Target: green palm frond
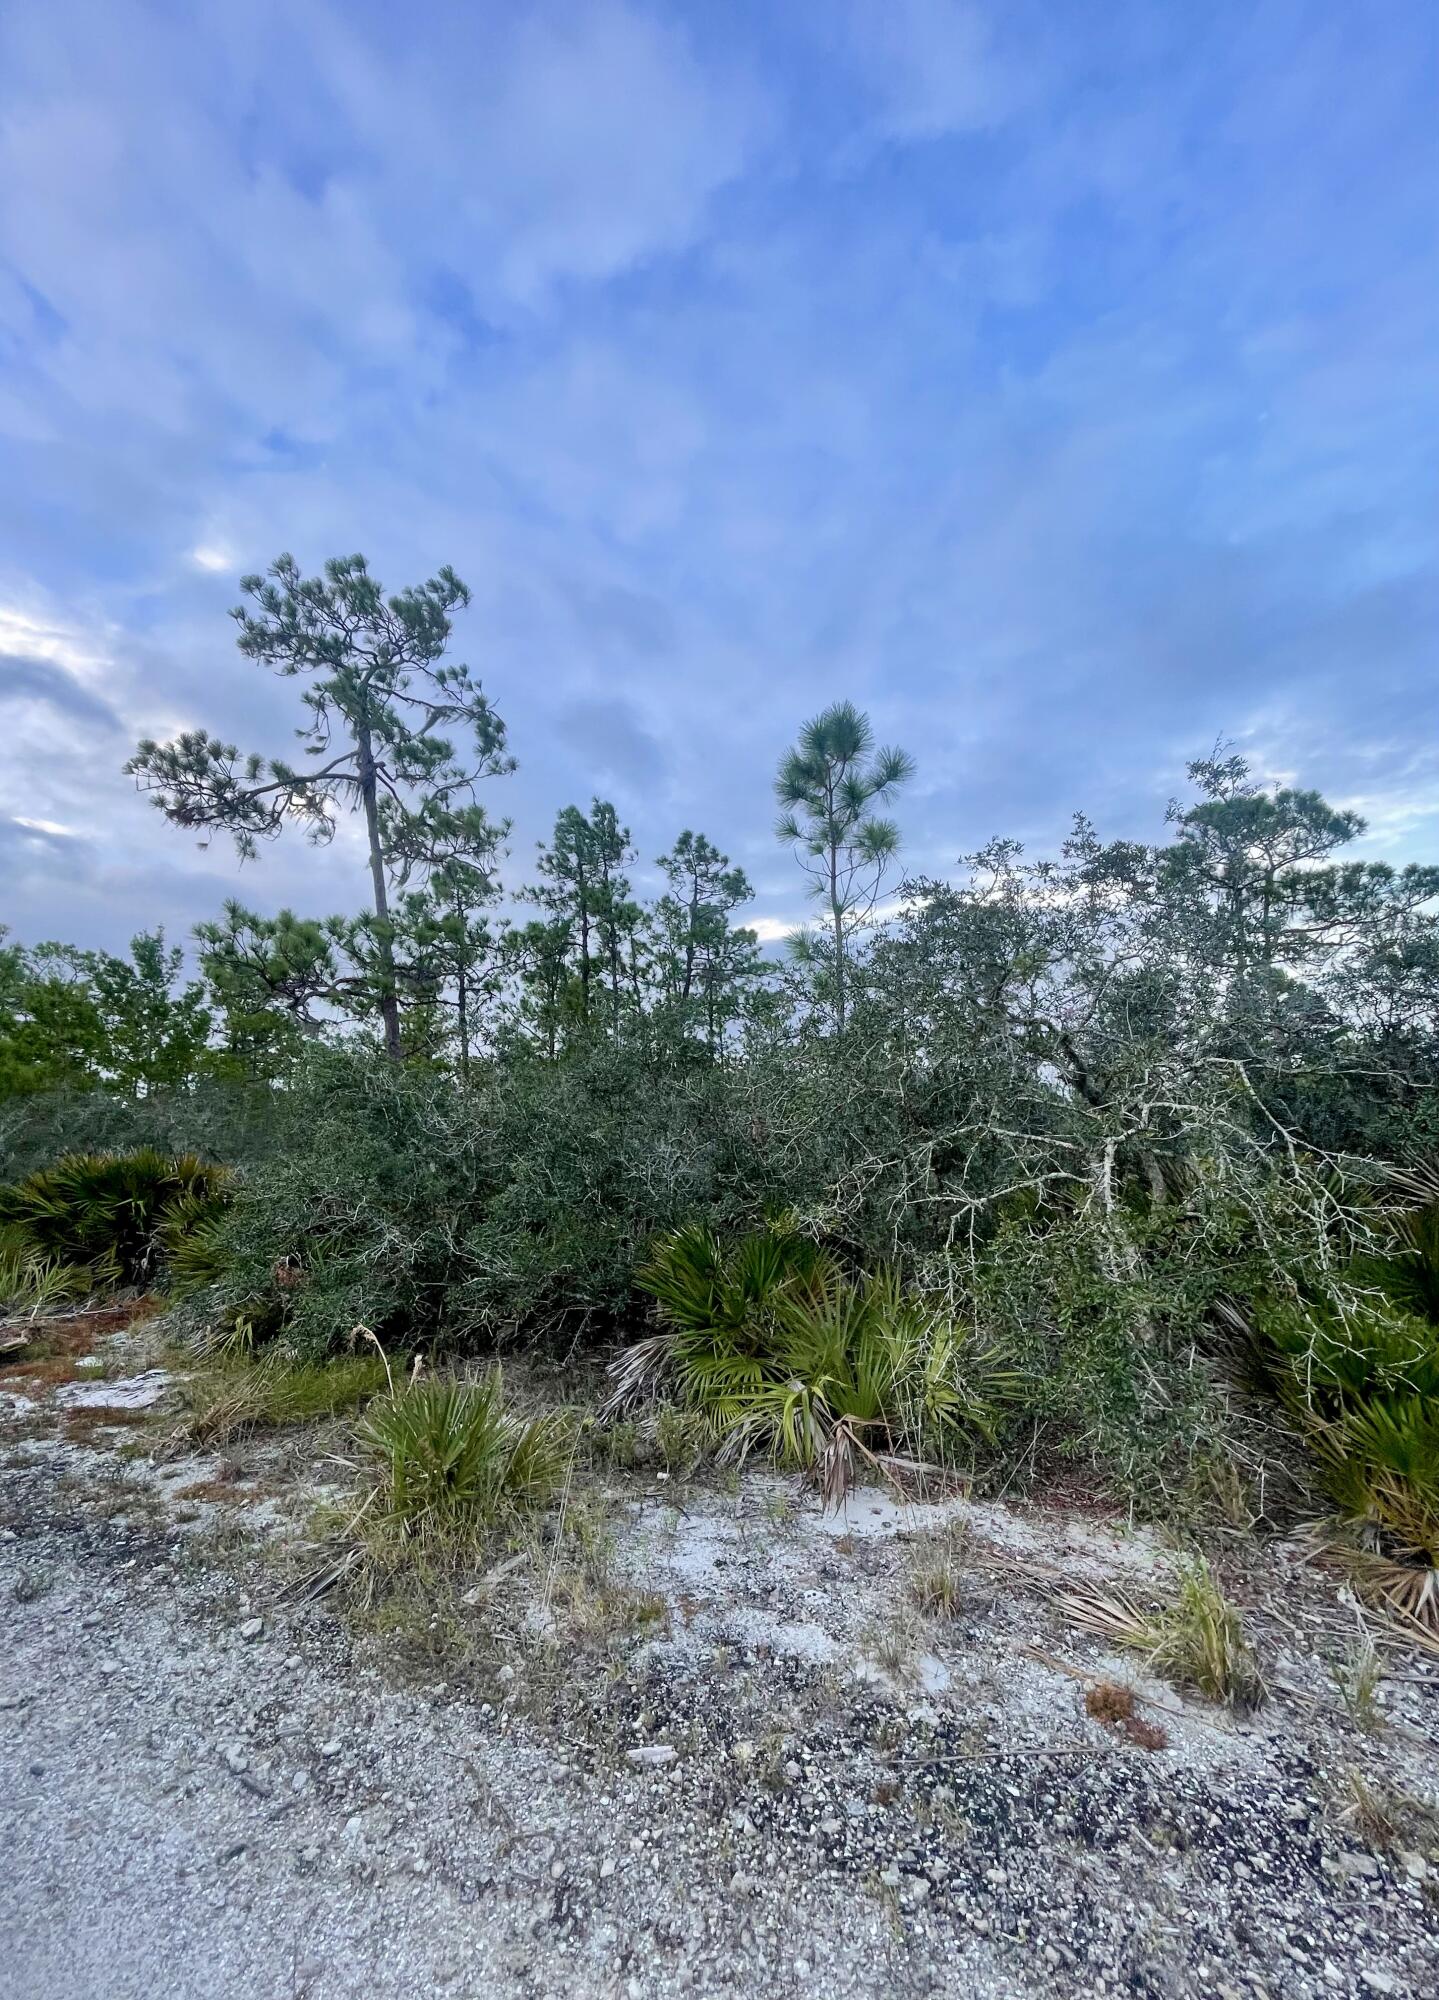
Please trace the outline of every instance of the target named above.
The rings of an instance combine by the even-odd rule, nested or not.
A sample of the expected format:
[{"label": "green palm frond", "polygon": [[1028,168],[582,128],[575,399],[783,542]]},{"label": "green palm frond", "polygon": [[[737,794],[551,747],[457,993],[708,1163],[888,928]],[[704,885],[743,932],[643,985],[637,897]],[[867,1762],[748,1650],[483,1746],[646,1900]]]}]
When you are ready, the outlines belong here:
[{"label": "green palm frond", "polygon": [[668,1392],[707,1421],[722,1458],[734,1463],[756,1453],[816,1477],[827,1500],[842,1495],[862,1464],[949,1465],[971,1434],[993,1439],[1003,1406],[1018,1384],[987,1355],[971,1347],[943,1314],[907,1291],[897,1271],[885,1268],[855,1280],[823,1248],[779,1229],[756,1232],[727,1248],[707,1229],[690,1228],[663,1241],[641,1279],[655,1301],[667,1331],[619,1356],[610,1371],[615,1384],[607,1412],[663,1381]]},{"label": "green palm frond", "polygon": [[38,1253],[59,1263],[87,1267],[98,1280],[132,1285],[150,1281],[162,1256],[162,1230],[183,1204],[219,1203],[227,1178],[226,1170],[189,1155],[171,1157],[144,1147],[129,1154],[75,1154],[0,1190],[0,1223],[22,1234]]}]

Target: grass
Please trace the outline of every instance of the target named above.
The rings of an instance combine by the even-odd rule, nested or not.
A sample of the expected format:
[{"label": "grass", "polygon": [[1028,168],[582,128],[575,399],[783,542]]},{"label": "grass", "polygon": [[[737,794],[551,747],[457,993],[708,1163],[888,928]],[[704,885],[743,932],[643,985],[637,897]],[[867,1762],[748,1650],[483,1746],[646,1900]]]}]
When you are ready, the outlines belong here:
[{"label": "grass", "polygon": [[20,1242],[0,1249],[0,1316],[36,1320],[87,1295],[93,1287],[93,1275],[83,1267],[72,1264]]},{"label": "grass", "polygon": [[1356,1727],[1367,1733],[1378,1733],[1383,1729],[1384,1719],[1379,1700],[1379,1691],[1383,1678],[1383,1666],[1378,1651],[1368,1631],[1359,1632],[1342,1660],[1335,1663],[1333,1673],[1336,1688],[1347,1714]]},{"label": "grass", "polygon": [[1195,1557],[1181,1567],[1175,1596],[1166,1604],[1148,1611],[1122,1595],[1069,1585],[1054,1590],[1054,1601],[1076,1625],[1143,1653],[1150,1668],[1175,1684],[1242,1711],[1256,1706],[1263,1699],[1264,1685],[1238,1610],[1224,1594],[1203,1557]]},{"label": "grass", "polygon": [[958,1615],[963,1599],[962,1582],[968,1535],[962,1524],[956,1524],[930,1540],[911,1567],[908,1586],[910,1597],[922,1612],[938,1619],[951,1619]]},{"label": "grass", "polygon": [[1386,1784],[1373,1782],[1357,1770],[1351,1770],[1346,1778],[1340,1816],[1346,1827],[1373,1849],[1387,1853],[1432,1843],[1439,1828],[1434,1811],[1418,1800]]},{"label": "grass", "polygon": [[357,1428],[357,1442],[376,1464],[377,1478],[372,1494],[374,1521],[407,1534],[472,1534],[547,1503],[562,1484],[573,1455],[572,1429],[562,1413],[524,1419],[506,1411],[501,1373],[496,1366],[478,1380],[425,1379],[375,1402]]},{"label": "grass", "polygon": [[295,1362],[273,1355],[254,1361],[237,1358],[219,1361],[188,1378],[182,1388],[188,1407],[181,1434],[188,1443],[203,1449],[214,1448],[259,1431],[299,1427],[351,1414],[384,1392],[388,1382],[383,1357],[366,1355],[347,1356],[324,1362]]}]

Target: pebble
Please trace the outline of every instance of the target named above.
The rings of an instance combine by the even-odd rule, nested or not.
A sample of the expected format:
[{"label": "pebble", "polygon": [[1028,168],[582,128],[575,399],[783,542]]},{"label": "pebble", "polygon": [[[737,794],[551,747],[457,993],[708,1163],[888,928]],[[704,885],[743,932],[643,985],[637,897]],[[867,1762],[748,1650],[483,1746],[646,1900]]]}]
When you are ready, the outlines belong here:
[{"label": "pebble", "polygon": [[672,1745],[657,1744],[636,1746],[625,1753],[627,1761],[636,1767],[656,1768],[673,1763],[679,1754]]},{"label": "pebble", "polygon": [[238,1627],[238,1633],[241,1640],[252,1641],[260,1637],[264,1629],[263,1619],[257,1616],[248,1619]]}]

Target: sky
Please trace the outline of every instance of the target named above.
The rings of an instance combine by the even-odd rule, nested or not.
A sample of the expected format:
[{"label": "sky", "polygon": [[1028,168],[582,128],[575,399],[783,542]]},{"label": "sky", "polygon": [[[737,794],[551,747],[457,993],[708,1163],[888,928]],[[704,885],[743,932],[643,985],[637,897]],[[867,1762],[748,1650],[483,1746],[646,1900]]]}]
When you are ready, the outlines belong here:
[{"label": "sky", "polygon": [[0,12],[0,921],[20,937],[116,947],[143,924],[182,938],[227,897],[319,915],[364,901],[355,830],[318,854],[293,830],[242,869],[222,836],[203,849],[137,794],[121,768],[136,739],[198,726],[270,755],[292,750],[297,688],[237,654],[228,615],[242,575],[291,550],[305,568],[359,549],[391,589],[452,564],[474,593],[454,640],[507,724],[518,772],[485,785],[485,805],[512,822],[507,884],[534,880],[534,848],[564,804],[611,797],[647,864],[686,826],[704,831],[751,874],[762,933],[777,936],[803,908],[801,876],[772,833],[774,766],[806,716],[844,696],[918,762],[897,811],[911,868],[938,873],[997,832],[1048,851],[1080,808],[1110,834],[1155,837],[1189,760],[1227,738],[1267,777],[1315,785],[1370,819],[1369,854],[1439,859],[1439,11],[1427,0],[853,0],[429,4],[7,0]]}]

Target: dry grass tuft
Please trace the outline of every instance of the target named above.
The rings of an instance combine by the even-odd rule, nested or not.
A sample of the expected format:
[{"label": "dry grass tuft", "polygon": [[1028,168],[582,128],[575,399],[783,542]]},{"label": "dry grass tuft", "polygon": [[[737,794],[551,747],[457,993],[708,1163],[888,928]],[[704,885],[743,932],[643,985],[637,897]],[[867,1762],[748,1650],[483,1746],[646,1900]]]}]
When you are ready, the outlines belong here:
[{"label": "dry grass tuft", "polygon": [[1094,1719],[1115,1730],[1135,1746],[1150,1751],[1157,1751],[1168,1747],[1168,1735],[1161,1725],[1149,1721],[1138,1713],[1138,1697],[1132,1688],[1112,1681],[1100,1681],[1090,1688],[1085,1697],[1086,1712]]},{"label": "dry grass tuft", "polygon": [[1134,1716],[1136,1709],[1136,1697],[1132,1688],[1110,1681],[1101,1681],[1092,1686],[1085,1695],[1085,1711],[1094,1719],[1109,1726],[1123,1724]]},{"label": "dry grass tuft", "polygon": [[924,1614],[948,1620],[958,1615],[963,1597],[962,1579],[968,1536],[962,1525],[957,1525],[936,1536],[923,1548],[912,1565],[909,1578],[909,1596]]},{"label": "dry grass tuft", "polygon": [[1224,1595],[1203,1558],[1195,1558],[1181,1569],[1175,1599],[1155,1610],[1145,1610],[1123,1594],[1068,1584],[1051,1589],[1054,1602],[1076,1625],[1143,1653],[1151,1669],[1175,1683],[1242,1711],[1258,1705],[1264,1694],[1263,1681],[1245,1634],[1239,1611]]}]

